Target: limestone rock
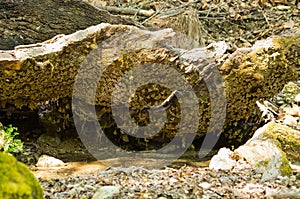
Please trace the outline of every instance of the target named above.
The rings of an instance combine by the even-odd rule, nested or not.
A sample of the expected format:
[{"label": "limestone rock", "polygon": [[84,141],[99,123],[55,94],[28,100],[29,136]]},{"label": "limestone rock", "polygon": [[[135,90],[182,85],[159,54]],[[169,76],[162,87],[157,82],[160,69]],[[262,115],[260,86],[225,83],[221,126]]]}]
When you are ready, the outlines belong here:
[{"label": "limestone rock", "polygon": [[236,164],[237,163],[235,159],[234,161],[233,154],[233,153],[230,149],[226,148],[221,148],[218,153],[217,155],[213,156],[210,162],[209,167],[210,169],[219,170],[231,170]]},{"label": "limestone rock", "polygon": [[270,122],[261,128],[257,130],[252,138],[243,145],[238,148],[234,151],[234,155],[244,159],[254,168],[255,168],[257,172],[262,173],[262,181],[268,180],[274,178],[279,175],[288,175],[292,174],[292,170],[289,162],[285,153],[281,150],[281,145],[274,136],[269,131],[271,126],[276,125],[276,123]]},{"label": "limestone rock", "polygon": [[241,168],[246,168],[245,162],[258,173],[262,173],[262,181],[276,178],[278,176],[283,176],[292,174],[292,169],[288,159],[300,162],[299,159],[294,159],[299,156],[299,152],[298,148],[299,142],[298,135],[299,137],[299,132],[288,127],[274,122],[270,122],[256,131],[252,138],[243,145],[239,147],[232,152],[230,149],[224,148],[220,149],[217,155],[213,156],[210,162],[209,168],[216,170],[241,170]]},{"label": "limestone rock", "polygon": [[262,181],[272,179],[280,175],[285,176],[283,175],[288,175],[292,174],[292,170],[287,159],[285,154],[280,149],[277,145],[276,142],[270,139],[265,140],[253,140],[241,146],[233,152],[240,157],[245,159],[258,173],[262,173]]},{"label": "limestone rock", "polygon": [[65,165],[66,164],[62,161],[56,158],[46,155],[42,155],[38,160],[38,161],[36,165],[36,166],[41,167],[60,167]]},{"label": "limestone rock", "polygon": [[260,129],[256,131],[251,140],[259,140],[270,139],[275,140],[278,142],[277,146],[284,152],[289,160],[292,161],[300,162],[300,131],[294,129],[282,124],[274,122],[269,122],[261,128]]},{"label": "limestone rock", "polygon": [[102,186],[104,187],[100,187],[96,192],[92,198],[93,199],[106,199],[111,198],[116,195],[120,192],[119,188],[115,186]]},{"label": "limestone rock", "polygon": [[37,180],[27,167],[26,165],[22,163],[17,161],[14,157],[7,154],[1,152],[0,155],[0,199],[9,199],[13,198],[18,199],[24,198],[33,199],[43,199],[43,191]]},{"label": "limestone rock", "polygon": [[300,103],[300,93],[296,95],[294,99],[296,101],[294,102]]}]

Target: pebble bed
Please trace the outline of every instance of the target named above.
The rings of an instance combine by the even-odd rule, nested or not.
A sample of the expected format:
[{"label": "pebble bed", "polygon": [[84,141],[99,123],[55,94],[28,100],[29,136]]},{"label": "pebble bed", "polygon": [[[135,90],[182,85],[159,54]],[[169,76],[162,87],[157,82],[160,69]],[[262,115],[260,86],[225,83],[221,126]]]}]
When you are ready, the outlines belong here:
[{"label": "pebble bed", "polygon": [[67,178],[59,179],[39,180],[44,190],[45,199],[60,198],[81,199],[92,198],[96,191],[103,186],[116,186],[119,190],[119,194],[109,198],[150,198],[171,199],[176,198],[180,199],[189,198],[265,198],[300,198],[300,174],[295,172],[290,176],[279,176],[275,179],[263,182],[261,180],[261,174],[257,173],[245,164],[230,171],[214,171],[207,168],[200,168],[188,166],[184,166],[178,169],[167,167],[161,170],[150,170],[140,167],[132,167],[126,168],[112,167],[102,172],[95,174],[91,174],[79,176],[70,176]]}]

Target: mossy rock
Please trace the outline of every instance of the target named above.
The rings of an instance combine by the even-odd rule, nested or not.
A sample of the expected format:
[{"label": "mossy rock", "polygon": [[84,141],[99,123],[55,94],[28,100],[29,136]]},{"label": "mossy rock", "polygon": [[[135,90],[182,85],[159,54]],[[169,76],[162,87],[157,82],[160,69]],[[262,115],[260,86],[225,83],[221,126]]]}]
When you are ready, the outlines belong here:
[{"label": "mossy rock", "polygon": [[299,155],[300,147],[300,131],[293,129],[290,127],[278,123],[272,122],[270,122],[264,126],[264,129],[262,135],[263,137],[272,139],[278,141],[279,145],[279,146],[286,154],[289,160],[293,162],[296,161],[296,162],[300,162],[300,153]]},{"label": "mossy rock", "polygon": [[263,174],[261,180],[264,181],[276,178],[279,175],[283,176],[290,175],[293,173],[292,169],[287,158],[286,154],[280,149],[278,141],[270,139],[253,137],[245,144],[241,146],[234,151],[234,157],[238,157],[238,159],[244,159],[254,168],[256,172]]},{"label": "mossy rock", "polygon": [[1,152],[0,155],[0,199],[38,199],[43,198],[43,191],[36,178],[30,171],[25,164],[18,162],[14,157],[7,154]]}]

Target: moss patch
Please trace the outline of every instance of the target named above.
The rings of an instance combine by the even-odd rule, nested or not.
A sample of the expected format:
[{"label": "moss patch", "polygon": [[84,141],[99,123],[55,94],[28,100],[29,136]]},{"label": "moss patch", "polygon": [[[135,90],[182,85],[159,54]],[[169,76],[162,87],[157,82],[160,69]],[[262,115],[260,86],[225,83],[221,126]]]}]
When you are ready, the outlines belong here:
[{"label": "moss patch", "polygon": [[281,164],[279,168],[280,173],[283,175],[289,175],[293,174],[293,171],[286,156],[284,156],[280,159],[279,163],[280,162]]},{"label": "moss patch", "polygon": [[14,157],[0,152],[0,199],[38,199],[43,198],[43,191],[41,187],[33,174],[29,170],[26,165],[17,161]]}]

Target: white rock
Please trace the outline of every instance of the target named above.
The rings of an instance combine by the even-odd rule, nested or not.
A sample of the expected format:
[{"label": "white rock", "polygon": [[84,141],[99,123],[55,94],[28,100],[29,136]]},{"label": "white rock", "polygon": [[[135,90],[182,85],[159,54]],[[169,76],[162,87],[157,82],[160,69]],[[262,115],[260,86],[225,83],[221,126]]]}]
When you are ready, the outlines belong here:
[{"label": "white rock", "polygon": [[292,126],[297,126],[298,124],[298,122],[297,119],[298,121],[297,117],[293,117],[292,115],[285,115],[283,118],[283,124],[289,125]]},{"label": "white rock", "polygon": [[5,134],[2,123],[0,123],[0,151],[4,146],[6,141],[5,140]]},{"label": "white rock", "polygon": [[65,164],[64,162],[56,158],[46,155],[41,155],[36,165],[38,167],[57,167],[64,166]]},{"label": "white rock", "polygon": [[0,138],[0,149],[2,149],[3,148],[5,143],[4,140],[1,139],[1,136]]},{"label": "white rock", "polygon": [[284,153],[280,149],[277,145],[276,141],[269,139],[251,139],[245,144],[241,146],[234,151],[240,158],[244,158],[258,173],[262,173],[262,182],[267,180],[272,179],[279,175],[283,175],[283,172],[285,172],[284,168],[288,168],[289,164]]},{"label": "white rock", "polygon": [[120,191],[118,187],[114,186],[103,186],[99,188],[96,192],[92,198],[93,199],[105,199],[110,198],[117,195]]},{"label": "white rock", "polygon": [[281,113],[287,115],[295,116],[299,116],[299,110],[300,112],[299,106],[298,106],[294,104],[293,103],[292,107],[284,107],[279,109],[279,113]]},{"label": "white rock", "polygon": [[209,167],[210,169],[217,170],[229,170],[233,168],[236,164],[236,160],[233,159],[233,153],[230,149],[226,148],[221,148],[218,153],[217,155],[213,156],[210,162]]},{"label": "white rock", "polygon": [[204,189],[209,189],[212,185],[210,183],[206,182],[203,182],[198,185]]},{"label": "white rock", "polygon": [[249,143],[251,140],[262,139],[263,139],[263,135],[264,137],[263,133],[266,131],[267,127],[265,124],[264,126],[256,130],[251,139],[248,140]]},{"label": "white rock", "polygon": [[300,101],[300,93],[296,95],[294,99],[295,101],[295,102],[299,103]]},{"label": "white rock", "polygon": [[294,164],[290,164],[291,167],[293,171],[297,172],[295,173],[300,173],[300,166]]}]

